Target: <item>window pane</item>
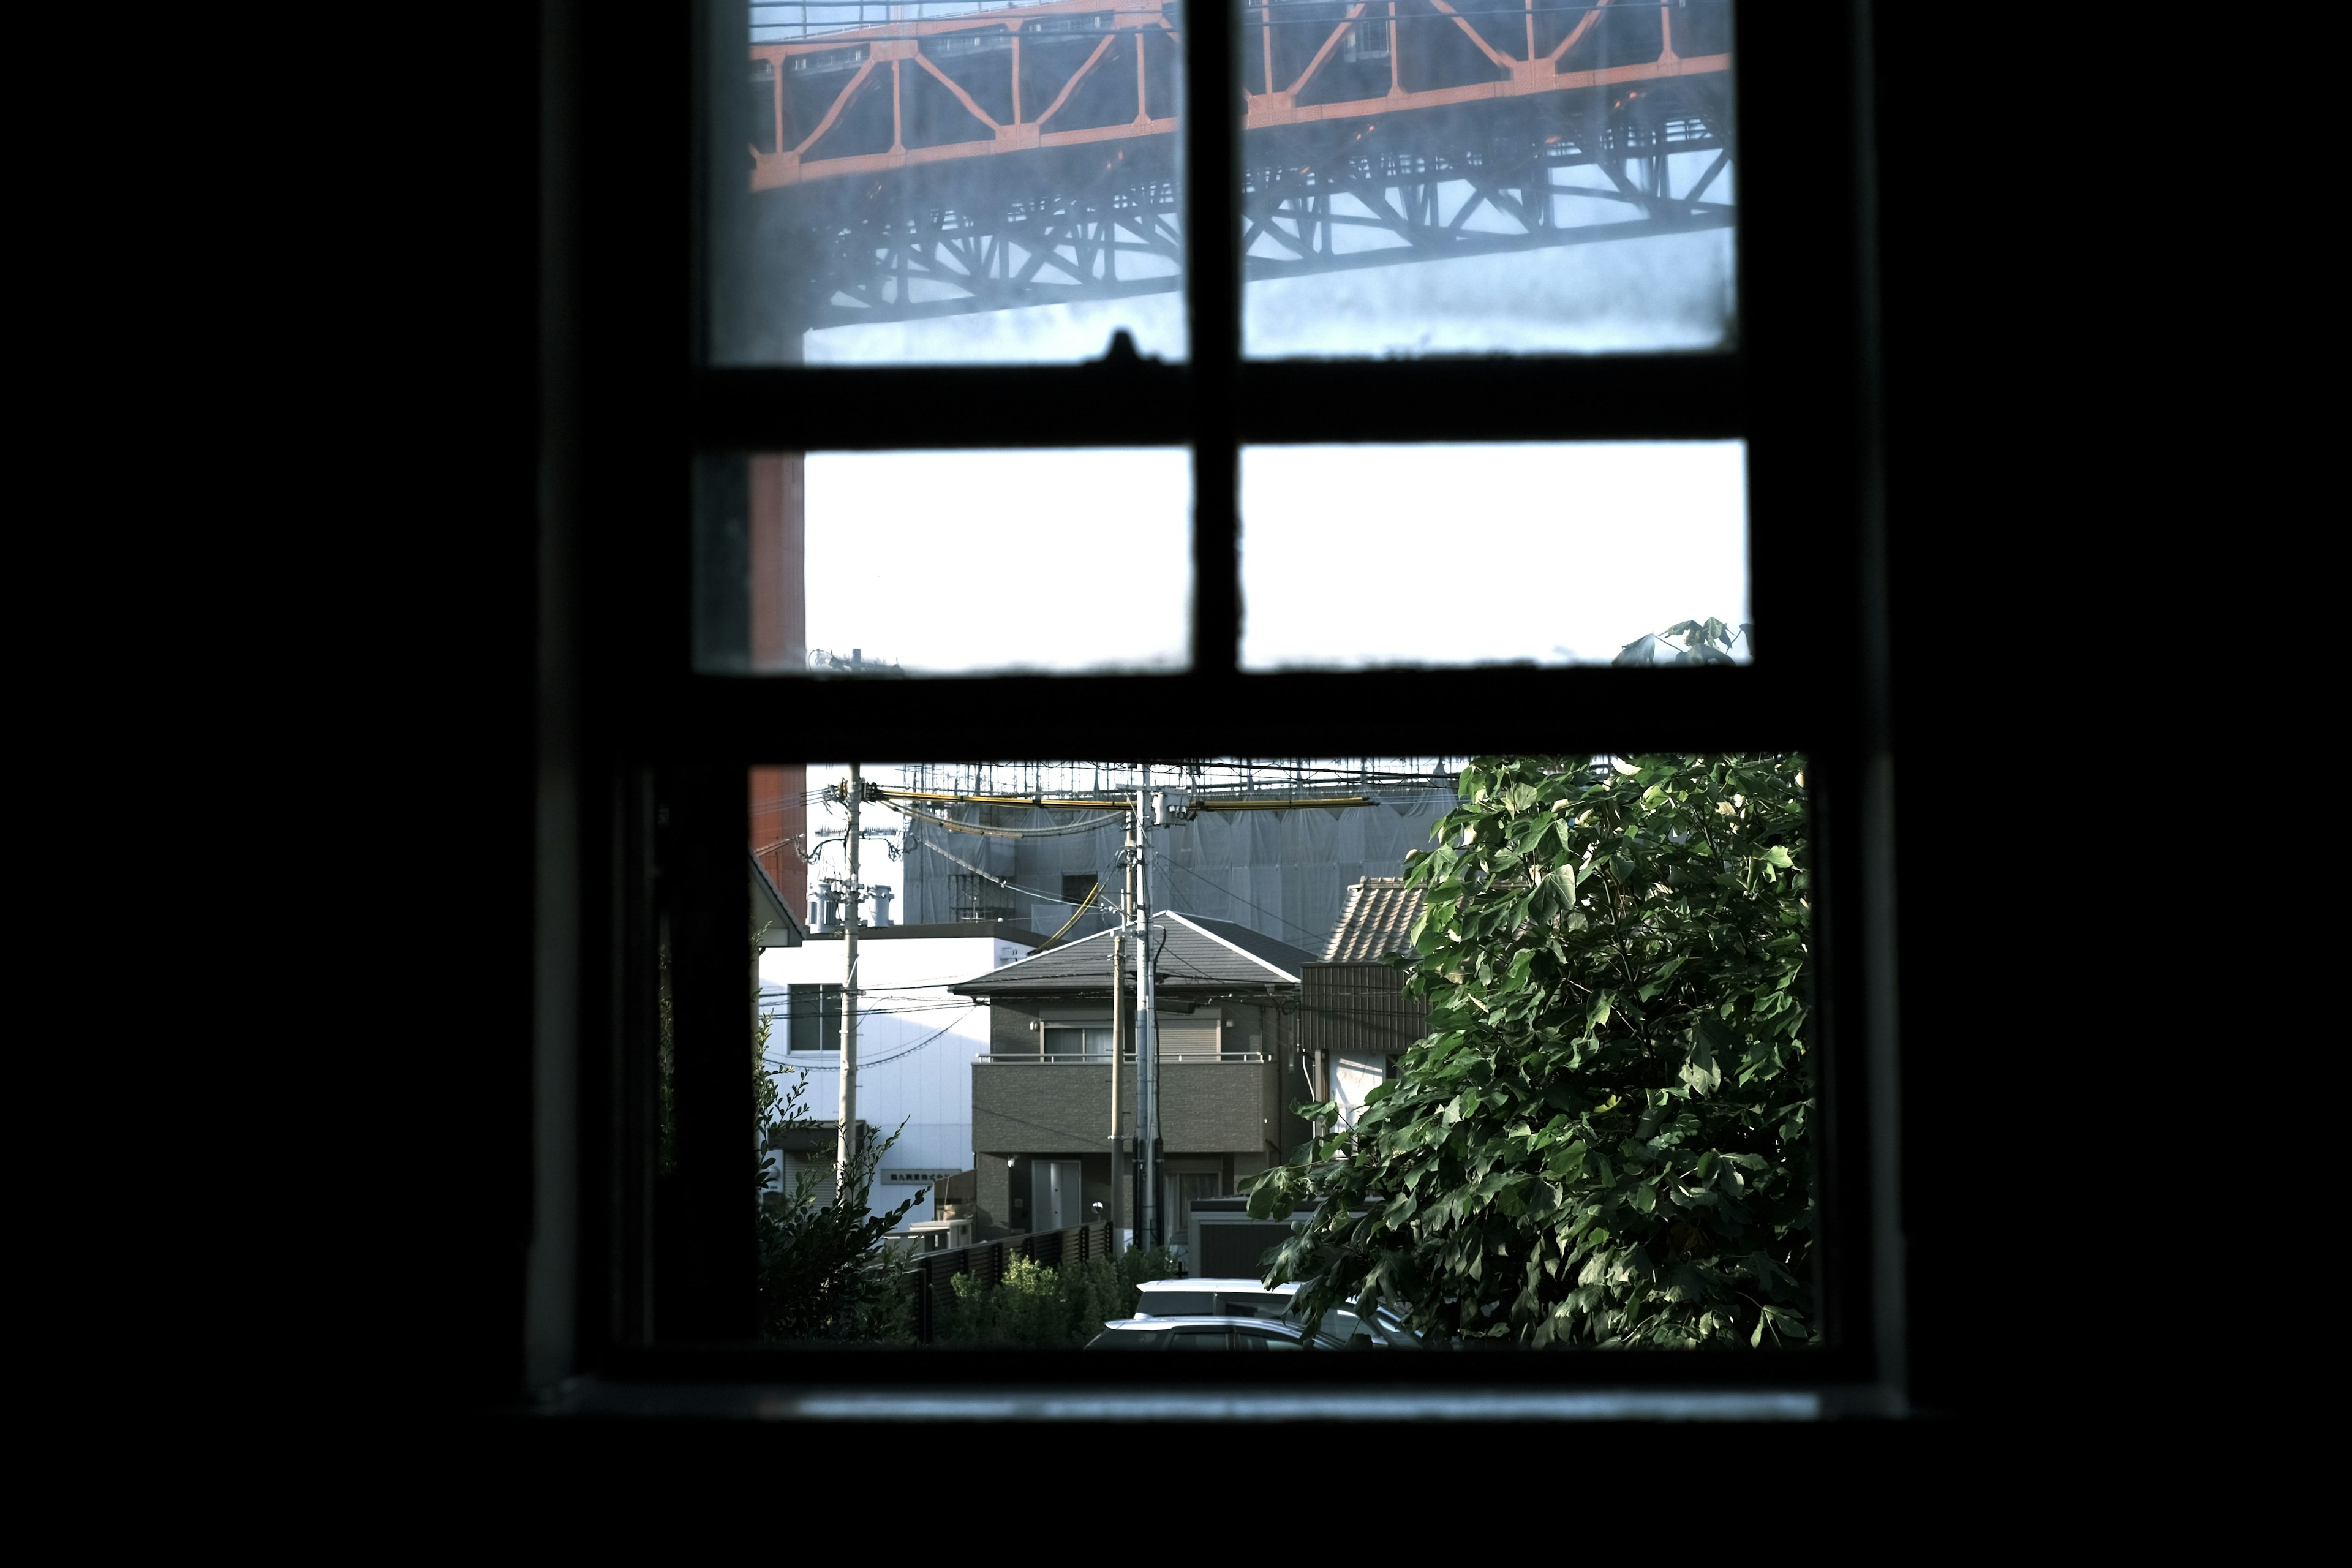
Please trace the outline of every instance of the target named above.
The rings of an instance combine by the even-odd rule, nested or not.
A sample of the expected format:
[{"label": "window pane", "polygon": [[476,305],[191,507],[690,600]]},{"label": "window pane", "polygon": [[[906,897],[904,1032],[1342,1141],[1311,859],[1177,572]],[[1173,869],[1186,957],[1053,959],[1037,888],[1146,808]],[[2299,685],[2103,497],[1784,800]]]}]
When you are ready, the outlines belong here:
[{"label": "window pane", "polygon": [[1189,656],[1191,467],[1182,448],[1108,448],[1079,450],[781,454],[704,459],[698,467],[695,576],[697,668],[710,673],[952,674],[989,671],[1166,670],[1184,668]]},{"label": "window pane", "polygon": [[1244,0],[1244,342],[1258,356],[1613,352],[1715,348],[1727,343],[1736,320],[1730,5],[1720,0]]},{"label": "window pane", "polygon": [[1692,637],[1686,632],[1643,648],[1640,640],[1691,621],[1721,623],[1718,651],[1736,662],[1749,658],[1744,443],[1700,443],[1251,447],[1242,453],[1244,667],[1252,668],[1495,663],[1611,663],[1635,644],[1633,658],[1677,658]]},{"label": "window pane", "polygon": [[1177,147],[1181,83],[1178,5],[1159,0],[901,0],[892,5],[753,0],[748,66],[748,184],[740,208],[720,201],[712,344],[720,363],[1044,363],[1098,357],[1117,330],[1129,331],[1142,354],[1181,359],[1185,350]]},{"label": "window pane", "polygon": [[[925,1317],[885,1291],[853,1337],[1074,1349],[1129,1313],[1276,1315],[1290,1303],[1263,1289],[1146,1291],[1144,1280],[1255,1276],[1305,1210],[1253,1221],[1240,1194],[1283,1163],[1335,1217],[1418,1208],[1351,1238],[1412,1255],[1392,1279],[1445,1282],[1381,1308],[1407,1325],[1376,1331],[1393,1344],[1801,1346],[1812,1341],[1809,842],[1803,759],[1684,755],[864,765],[853,821],[844,764],[810,762],[789,771],[804,819],[777,903],[839,889],[834,930],[800,931],[758,913],[762,1145],[824,1170],[841,1108],[843,1058],[778,1053],[780,1016],[846,979],[848,928],[857,926],[855,1116],[879,1148],[858,1181],[869,1212],[938,1258]],[[796,1197],[779,1187],[763,1236],[766,1321],[794,1323]],[[1055,935],[1053,890],[1090,866],[1108,869],[1108,920]],[[1034,910],[1028,922],[962,915],[966,875]],[[1444,1202],[1500,1169],[1541,1203]],[[1149,931],[1158,1067],[1140,1068],[1143,933]],[[1360,1272],[1324,1324],[1343,1338],[1365,1327]],[[1507,1254],[1509,1266],[1465,1273],[1469,1231]],[[1225,1033],[1223,1055],[1177,1048],[1185,1023]],[[1393,1072],[1349,1075],[1343,1062],[1386,1058]],[[1607,1289],[1583,1292],[1577,1277],[1598,1257]],[[1115,972],[1120,1050],[1107,1048]]]}]

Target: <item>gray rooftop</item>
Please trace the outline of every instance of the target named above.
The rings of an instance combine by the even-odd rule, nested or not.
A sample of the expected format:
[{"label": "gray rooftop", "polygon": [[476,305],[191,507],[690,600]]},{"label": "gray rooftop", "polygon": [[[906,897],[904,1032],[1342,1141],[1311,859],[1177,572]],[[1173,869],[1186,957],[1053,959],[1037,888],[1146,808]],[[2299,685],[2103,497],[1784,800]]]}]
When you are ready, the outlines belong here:
[{"label": "gray rooftop", "polygon": [[[1156,988],[1171,994],[1213,994],[1295,987],[1311,954],[1233,922],[1175,913],[1158,913],[1150,920],[1157,949]],[[1058,946],[948,988],[955,994],[971,996],[1108,994],[1112,932],[1104,932]],[[1131,986],[1136,972],[1136,942],[1129,942],[1122,973]]]},{"label": "gray rooftop", "polygon": [[1426,905],[1423,889],[1409,887],[1399,878],[1363,879],[1348,889],[1346,904],[1323,956],[1326,963],[1370,963],[1392,953],[1409,954],[1413,951],[1410,932]]}]

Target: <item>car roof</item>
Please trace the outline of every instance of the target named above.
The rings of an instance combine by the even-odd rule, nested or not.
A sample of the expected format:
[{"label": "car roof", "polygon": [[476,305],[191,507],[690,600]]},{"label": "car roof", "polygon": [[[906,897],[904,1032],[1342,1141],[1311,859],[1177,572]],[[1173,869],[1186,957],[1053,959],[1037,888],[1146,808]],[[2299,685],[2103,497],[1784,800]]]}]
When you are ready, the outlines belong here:
[{"label": "car roof", "polygon": [[1158,1289],[1255,1291],[1269,1293],[1294,1293],[1302,1287],[1296,1281],[1269,1287],[1255,1279],[1243,1277],[1220,1278],[1183,1278],[1143,1281],[1139,1288],[1147,1292]]},{"label": "car roof", "polygon": [[[1307,1336],[1302,1327],[1286,1320],[1246,1317],[1192,1315],[1179,1315],[1163,1317],[1139,1318],[1105,1321],[1105,1330],[1132,1332],[1167,1331],[1181,1326],[1248,1329],[1304,1340]],[[1315,1336],[1325,1343],[1338,1344],[1339,1337],[1326,1331]]]},{"label": "car roof", "polygon": [[[1139,1289],[1148,1295],[1155,1290],[1217,1291],[1234,1292],[1252,1290],[1267,1294],[1295,1295],[1304,1288],[1301,1282],[1293,1281],[1269,1287],[1244,1277],[1160,1279],[1140,1282]],[[1384,1301],[1376,1310],[1380,1313],[1402,1323],[1402,1316]],[[1181,1321],[1171,1315],[1153,1319],[1160,1323]],[[1347,1307],[1334,1310],[1354,1312],[1351,1303]]]},{"label": "car roof", "polygon": [[1108,1328],[1134,1331],[1156,1331],[1181,1325],[1247,1326],[1272,1330],[1295,1335],[1302,1331],[1297,1325],[1286,1319],[1189,1314],[1124,1319],[1106,1323]]}]

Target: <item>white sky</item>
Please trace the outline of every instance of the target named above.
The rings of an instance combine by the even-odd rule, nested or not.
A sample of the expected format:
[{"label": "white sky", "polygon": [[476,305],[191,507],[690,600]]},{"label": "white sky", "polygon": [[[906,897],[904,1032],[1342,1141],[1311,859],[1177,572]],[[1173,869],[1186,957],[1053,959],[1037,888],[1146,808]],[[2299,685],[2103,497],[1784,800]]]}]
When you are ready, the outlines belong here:
[{"label": "white sky", "polygon": [[1189,649],[1191,474],[1183,448],[1127,449],[812,454],[805,464],[808,644],[846,659],[853,648],[910,669],[1179,668]]},{"label": "white sky", "polygon": [[[1687,618],[1748,619],[1743,446],[1737,443],[1251,447],[1242,461],[1244,665],[1254,668],[1511,661],[1607,662],[1624,644]],[[1181,449],[812,454],[807,462],[808,644],[923,671],[1173,668],[1186,658],[1191,591],[1189,462]]]}]

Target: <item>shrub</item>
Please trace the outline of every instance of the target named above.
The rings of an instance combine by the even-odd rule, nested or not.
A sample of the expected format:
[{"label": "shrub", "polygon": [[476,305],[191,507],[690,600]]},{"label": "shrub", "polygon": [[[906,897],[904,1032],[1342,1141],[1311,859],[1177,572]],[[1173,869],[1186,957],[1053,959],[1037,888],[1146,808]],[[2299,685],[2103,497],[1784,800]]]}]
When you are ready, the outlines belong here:
[{"label": "shrub", "polygon": [[1002,1279],[992,1284],[968,1273],[951,1279],[951,1300],[944,1303],[938,1339],[948,1343],[1039,1349],[1078,1349],[1102,1331],[1106,1321],[1131,1316],[1139,1301],[1140,1283],[1176,1274],[1174,1257],[1162,1249],[1131,1249],[1115,1261],[1101,1258],[1067,1261],[1052,1270],[1028,1258],[1013,1258]]},{"label": "shrub", "polygon": [[[761,1336],[772,1340],[824,1340],[911,1344],[913,1289],[905,1277],[910,1262],[906,1244],[889,1242],[887,1236],[920,1199],[921,1192],[882,1215],[869,1213],[868,1194],[880,1161],[898,1138],[897,1131],[861,1149],[840,1189],[827,1197],[820,1173],[803,1171],[782,1193],[771,1193],[757,1213],[758,1308]],[[820,1126],[803,1111],[806,1085],[797,1078],[774,1103],[778,1127]],[[769,1153],[761,1162],[763,1184],[776,1157]]]}]

